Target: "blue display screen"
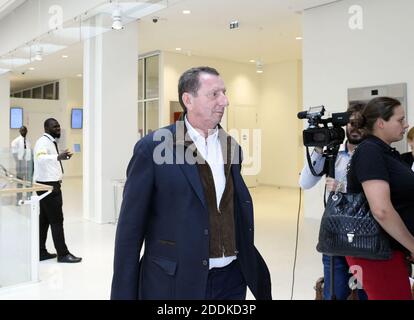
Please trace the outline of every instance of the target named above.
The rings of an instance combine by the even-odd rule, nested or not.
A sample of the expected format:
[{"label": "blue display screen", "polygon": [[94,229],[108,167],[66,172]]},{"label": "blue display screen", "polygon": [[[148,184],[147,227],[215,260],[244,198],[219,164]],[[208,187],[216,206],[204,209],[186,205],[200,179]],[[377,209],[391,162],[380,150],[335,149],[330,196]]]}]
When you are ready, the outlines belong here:
[{"label": "blue display screen", "polygon": [[23,109],[19,107],[11,107],[10,110],[10,128],[13,129],[20,129],[23,125]]},{"label": "blue display screen", "polygon": [[83,110],[81,109],[72,109],[71,118],[71,128],[74,129],[82,129],[83,119]]}]

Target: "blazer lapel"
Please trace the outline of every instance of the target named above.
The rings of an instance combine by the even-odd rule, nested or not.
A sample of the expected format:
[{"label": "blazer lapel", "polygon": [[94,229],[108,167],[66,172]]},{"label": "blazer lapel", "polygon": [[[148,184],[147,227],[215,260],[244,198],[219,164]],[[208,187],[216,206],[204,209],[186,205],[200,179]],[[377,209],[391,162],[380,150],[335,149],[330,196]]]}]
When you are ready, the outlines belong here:
[{"label": "blazer lapel", "polygon": [[[186,153],[192,153],[197,152],[194,143],[188,138],[184,138],[186,133],[184,121],[177,121],[173,129],[173,140],[174,138],[173,147],[174,163],[178,165],[183,172],[185,176],[203,205],[208,210],[207,206],[201,181],[196,163],[192,164],[188,163],[186,159]],[[194,158],[192,155],[188,158]]]}]

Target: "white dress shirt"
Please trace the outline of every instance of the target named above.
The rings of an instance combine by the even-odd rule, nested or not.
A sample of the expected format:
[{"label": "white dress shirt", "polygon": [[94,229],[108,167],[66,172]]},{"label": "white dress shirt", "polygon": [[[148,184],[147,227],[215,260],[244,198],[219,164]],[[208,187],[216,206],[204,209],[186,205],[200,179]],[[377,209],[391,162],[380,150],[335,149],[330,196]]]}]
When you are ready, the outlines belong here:
[{"label": "white dress shirt", "polygon": [[[224,170],[224,163],[220,141],[218,135],[219,131],[217,127],[212,134],[205,138],[195,129],[191,125],[185,116],[185,123],[189,137],[192,139],[198,151],[208,164],[212,172],[215,187],[217,208],[219,208],[221,199],[224,192],[226,181]],[[209,269],[216,268],[216,267],[220,268],[228,265],[237,258],[236,256],[224,257],[220,258],[209,258]]]},{"label": "white dress shirt", "polygon": [[34,181],[47,182],[52,182],[61,181],[63,174],[60,163],[57,158],[58,154],[56,148],[54,144],[55,139],[49,134],[45,133],[43,136],[38,139],[35,145],[34,150]]},{"label": "white dress shirt", "polygon": [[[31,145],[28,139],[24,138],[23,136],[19,135],[18,137],[14,139],[11,143],[11,150],[12,154],[16,156],[18,160],[22,160],[29,161],[31,160]],[[26,141],[26,145],[25,147],[25,143]]]}]

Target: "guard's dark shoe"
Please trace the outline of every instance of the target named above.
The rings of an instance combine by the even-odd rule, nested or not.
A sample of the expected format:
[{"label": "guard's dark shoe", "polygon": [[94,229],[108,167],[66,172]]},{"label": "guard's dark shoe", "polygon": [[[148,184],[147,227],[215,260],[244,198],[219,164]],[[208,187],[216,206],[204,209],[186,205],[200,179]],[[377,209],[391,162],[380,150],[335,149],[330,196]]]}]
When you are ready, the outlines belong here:
[{"label": "guard's dark shoe", "polygon": [[53,254],[46,252],[42,253],[40,253],[40,255],[39,260],[41,261],[55,258],[56,256],[57,258],[57,254]]},{"label": "guard's dark shoe", "polygon": [[69,253],[63,256],[58,256],[57,261],[63,263],[77,263],[81,261],[82,259],[82,258],[74,256],[73,254]]}]

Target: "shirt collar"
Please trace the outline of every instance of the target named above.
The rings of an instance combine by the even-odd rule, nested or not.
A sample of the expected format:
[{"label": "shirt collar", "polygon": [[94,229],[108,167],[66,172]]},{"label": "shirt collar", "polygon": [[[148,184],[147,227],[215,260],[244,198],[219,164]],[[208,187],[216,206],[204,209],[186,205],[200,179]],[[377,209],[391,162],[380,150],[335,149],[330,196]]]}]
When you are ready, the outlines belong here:
[{"label": "shirt collar", "polygon": [[188,133],[191,139],[195,142],[196,142],[201,139],[204,139],[201,141],[210,140],[217,141],[218,137],[218,127],[215,128],[213,133],[211,134],[206,138],[199,133],[189,122],[186,114],[185,119],[184,117],[186,128],[187,126]]},{"label": "shirt collar", "polygon": [[339,152],[344,152],[348,153],[347,140],[346,142],[340,145]]},{"label": "shirt collar", "polygon": [[365,141],[368,141],[377,145],[385,151],[387,151],[394,155],[399,155],[399,152],[395,149],[397,148],[392,147],[386,143],[381,139],[374,135],[368,135]]},{"label": "shirt collar", "polygon": [[51,140],[53,143],[55,141],[55,137],[54,139],[50,134],[46,133],[44,133],[44,137],[45,136]]}]

